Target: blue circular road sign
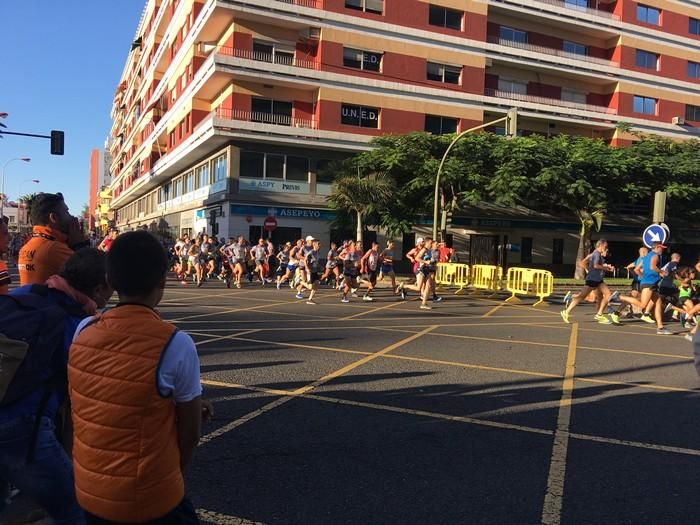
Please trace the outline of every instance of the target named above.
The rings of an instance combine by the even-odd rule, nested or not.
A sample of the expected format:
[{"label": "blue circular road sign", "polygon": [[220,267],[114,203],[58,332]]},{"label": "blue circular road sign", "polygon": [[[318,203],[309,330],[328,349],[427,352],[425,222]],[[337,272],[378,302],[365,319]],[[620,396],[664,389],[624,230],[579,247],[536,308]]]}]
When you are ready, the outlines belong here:
[{"label": "blue circular road sign", "polygon": [[645,246],[651,249],[654,242],[658,242],[665,243],[668,238],[670,233],[667,227],[665,229],[664,225],[656,224],[652,224],[645,229],[643,235],[643,241]]}]

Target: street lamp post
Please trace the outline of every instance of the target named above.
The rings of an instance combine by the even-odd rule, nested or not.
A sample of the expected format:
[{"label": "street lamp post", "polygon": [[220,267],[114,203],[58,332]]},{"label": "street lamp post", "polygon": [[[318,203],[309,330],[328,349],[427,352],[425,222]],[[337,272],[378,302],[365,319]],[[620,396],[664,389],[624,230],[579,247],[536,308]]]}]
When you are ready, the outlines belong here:
[{"label": "street lamp post", "polygon": [[22,190],[23,186],[27,183],[39,184],[41,181],[37,179],[26,179],[21,182],[19,186],[18,197],[18,202],[23,195]]},{"label": "street lamp post", "polygon": [[13,162],[16,161],[30,162],[32,160],[28,157],[19,157],[8,160],[5,164],[2,169],[0,176],[0,195],[2,196],[2,200],[0,200],[0,217],[3,216],[5,200],[6,200],[5,189],[5,170],[8,165]]}]

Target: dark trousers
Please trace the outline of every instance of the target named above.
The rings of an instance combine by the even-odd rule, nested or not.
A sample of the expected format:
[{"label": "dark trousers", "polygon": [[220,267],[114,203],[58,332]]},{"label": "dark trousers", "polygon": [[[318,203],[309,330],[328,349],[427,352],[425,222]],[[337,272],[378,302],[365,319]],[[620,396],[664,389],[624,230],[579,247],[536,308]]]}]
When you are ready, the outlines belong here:
[{"label": "dark trousers", "polygon": [[[184,498],[179,505],[166,515],[157,519],[142,523],[137,525],[199,525],[200,523],[193,506],[187,498]],[[85,512],[86,520],[87,525],[136,525],[134,524],[124,524],[103,519]]]}]

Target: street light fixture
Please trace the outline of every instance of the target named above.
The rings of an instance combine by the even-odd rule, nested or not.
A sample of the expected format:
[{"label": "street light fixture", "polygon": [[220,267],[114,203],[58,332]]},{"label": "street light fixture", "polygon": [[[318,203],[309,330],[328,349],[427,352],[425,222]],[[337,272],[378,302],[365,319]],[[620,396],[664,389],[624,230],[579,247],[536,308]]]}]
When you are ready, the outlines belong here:
[{"label": "street light fixture", "polygon": [[8,165],[13,162],[17,161],[30,162],[32,158],[28,157],[18,157],[8,160],[4,165],[1,173],[0,180],[0,195],[2,198],[0,201],[0,217],[3,216],[5,200],[6,200],[5,189],[5,170]]},{"label": "street light fixture", "polygon": [[23,196],[22,189],[26,183],[28,183],[39,184],[41,181],[37,179],[25,179],[19,184],[18,201]]}]

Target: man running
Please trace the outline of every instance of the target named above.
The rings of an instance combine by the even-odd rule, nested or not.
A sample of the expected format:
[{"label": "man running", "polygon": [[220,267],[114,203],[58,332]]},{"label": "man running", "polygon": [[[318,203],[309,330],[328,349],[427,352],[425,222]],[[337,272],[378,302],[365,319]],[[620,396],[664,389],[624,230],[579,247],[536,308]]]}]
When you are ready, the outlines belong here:
[{"label": "man running", "polygon": [[304,263],[304,267],[306,274],[305,279],[302,279],[298,285],[296,299],[303,299],[302,288],[310,290],[310,294],[306,304],[312,305],[316,304],[313,299],[316,293],[318,287],[318,283],[320,279],[320,256],[321,258],[320,248],[321,242],[317,239],[312,239],[312,250],[306,252]]},{"label": "man running", "polygon": [[606,263],[605,258],[608,251],[608,243],[603,239],[599,239],[596,243],[595,249],[587,259],[587,273],[585,283],[580,293],[574,297],[566,309],[561,311],[562,318],[566,323],[570,323],[570,314],[573,309],[593,291],[599,291],[602,295],[597,312],[593,319],[602,324],[612,324],[612,321],[604,313],[607,307],[612,294],[608,286],[604,282],[605,271],[613,271],[614,267]]}]

